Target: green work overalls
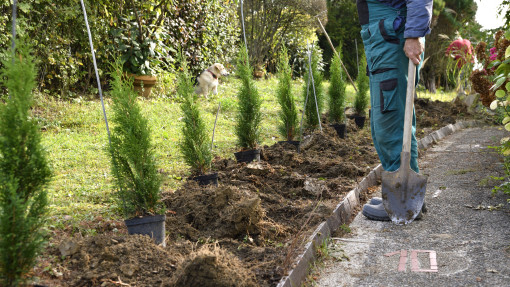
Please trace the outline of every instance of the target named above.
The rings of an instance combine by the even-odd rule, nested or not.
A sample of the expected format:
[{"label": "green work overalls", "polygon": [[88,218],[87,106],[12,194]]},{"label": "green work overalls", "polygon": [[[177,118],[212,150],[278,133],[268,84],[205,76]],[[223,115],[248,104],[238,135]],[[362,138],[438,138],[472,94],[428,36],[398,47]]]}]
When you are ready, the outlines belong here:
[{"label": "green work overalls", "polygon": [[[396,9],[381,3],[376,0],[357,0],[358,12],[362,26],[361,35],[363,40],[367,62],[367,71],[370,80],[371,110],[370,119],[372,138],[384,170],[389,171],[396,171],[400,166],[400,154],[402,150],[403,132],[409,58],[405,54],[403,50],[405,41],[404,34],[405,19],[395,31],[393,24],[397,17],[406,18],[406,8]],[[416,118],[413,110],[411,153],[411,168],[418,173],[416,132]],[[417,76],[416,83],[418,82],[420,64],[417,68]]]}]

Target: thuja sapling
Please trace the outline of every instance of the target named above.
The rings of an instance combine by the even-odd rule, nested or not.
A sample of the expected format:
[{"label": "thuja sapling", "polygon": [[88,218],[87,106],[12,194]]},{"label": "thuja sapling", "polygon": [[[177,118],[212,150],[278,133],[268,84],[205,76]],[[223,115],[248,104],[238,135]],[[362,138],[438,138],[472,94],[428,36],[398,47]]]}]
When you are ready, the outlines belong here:
[{"label": "thuja sapling", "polygon": [[[40,129],[35,119],[30,114],[30,110],[33,100],[32,91],[35,86],[35,80],[36,74],[34,60],[30,53],[30,49],[24,42],[19,42],[14,58],[10,57],[2,62],[4,69],[0,72],[3,79],[2,85],[7,88],[10,98],[5,100],[5,104],[0,104],[0,286],[24,286],[30,278],[29,274],[36,263],[36,257],[41,252],[44,245],[46,234],[43,228],[47,219],[47,192],[43,189],[50,179],[51,173],[41,141]],[[4,55],[13,55],[9,51]]]},{"label": "thuja sapling", "polygon": [[157,169],[156,160],[154,154],[154,149],[151,142],[151,135],[147,119],[141,114],[141,108],[136,99],[137,95],[133,88],[132,78],[124,76],[121,63],[115,62],[112,73],[111,90],[113,116],[111,121],[115,124],[111,134],[111,144],[108,151],[111,159],[111,168],[115,184],[118,188],[121,204],[124,208],[127,218],[137,217],[164,213],[163,205],[160,199],[162,181]]},{"label": "thuja sapling", "polygon": [[[369,94],[368,96],[369,88],[369,77],[363,72],[360,72],[356,80],[357,92],[355,96],[354,105],[355,115],[354,117],[357,127],[363,129],[366,117],[366,108],[368,107],[369,99]],[[360,61],[359,70],[364,71],[366,66],[366,58],[363,52],[363,54]]]},{"label": "thuja sapling", "polygon": [[[323,109],[323,76],[319,68],[319,62],[321,56],[317,48],[312,48],[311,55],[311,69],[312,71],[310,75],[310,69],[307,69],[305,74],[304,79],[310,79],[310,84],[305,83],[303,89],[303,99],[306,103],[304,109],[305,123],[305,127],[310,130],[313,130],[320,126],[319,118],[322,113]],[[306,98],[308,93],[308,101]],[[312,89],[315,88],[315,91]]]},{"label": "thuja sapling", "polygon": [[241,80],[241,86],[237,95],[238,99],[238,107],[237,122],[235,131],[237,136],[237,142],[243,151],[250,150],[254,150],[257,146],[260,136],[261,110],[261,99],[252,77],[253,70],[249,62],[248,51],[243,44],[240,48],[239,56],[237,62],[237,73]]},{"label": "thuja sapling", "polygon": [[[344,79],[345,75],[341,67],[340,58],[335,52],[330,67],[330,86],[328,91],[329,99],[329,118],[330,122],[335,123],[343,123],[345,120],[345,116],[344,112],[346,91],[346,85]],[[342,52],[341,49],[341,45],[337,49],[338,53],[341,57]]]},{"label": "thuja sapling", "polygon": [[330,67],[330,86],[328,91],[329,99],[329,119],[337,133],[340,138],[344,138],[346,129],[344,109],[345,105],[346,87],[344,80],[344,73],[341,67],[341,62],[340,58],[342,54],[341,47],[340,45],[337,50],[339,54],[334,53]]},{"label": "thuja sapling", "polygon": [[183,119],[184,125],[182,128],[183,137],[179,145],[182,154],[186,162],[191,168],[192,175],[203,175],[209,171],[211,166],[212,156],[209,144],[209,137],[207,133],[205,123],[200,114],[199,106],[197,103],[198,96],[194,91],[193,80],[190,75],[187,62],[182,53],[180,56],[181,69],[178,75],[177,82],[177,94],[183,101],[181,104],[181,109],[183,113]]},{"label": "thuja sapling", "polygon": [[[354,104],[354,108],[356,115],[361,116],[366,116],[366,108],[368,107],[369,95],[368,97],[369,85],[369,77],[363,72],[360,72],[356,80],[357,92],[355,98]],[[366,58],[364,52],[360,60],[359,70],[364,71],[366,66]]]},{"label": "thuja sapling", "polygon": [[294,97],[292,93],[292,70],[289,64],[289,59],[286,47],[282,46],[280,53],[278,64],[278,77],[277,96],[278,102],[281,108],[279,112],[280,122],[278,130],[283,137],[288,141],[293,141],[294,137],[296,136],[298,123],[298,114]]}]

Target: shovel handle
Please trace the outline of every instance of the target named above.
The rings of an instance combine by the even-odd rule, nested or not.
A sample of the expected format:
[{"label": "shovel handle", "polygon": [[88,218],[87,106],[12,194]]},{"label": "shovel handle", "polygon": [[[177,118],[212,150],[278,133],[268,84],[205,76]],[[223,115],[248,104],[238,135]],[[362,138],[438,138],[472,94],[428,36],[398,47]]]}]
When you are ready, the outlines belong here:
[{"label": "shovel handle", "polygon": [[[411,136],[412,120],[414,100],[415,87],[416,67],[413,62],[409,59],[408,72],[408,78],[406,96],[405,114],[404,123],[403,140],[402,153],[406,152],[410,153],[411,147]],[[409,163],[400,163],[406,165],[404,166],[409,166]]]}]

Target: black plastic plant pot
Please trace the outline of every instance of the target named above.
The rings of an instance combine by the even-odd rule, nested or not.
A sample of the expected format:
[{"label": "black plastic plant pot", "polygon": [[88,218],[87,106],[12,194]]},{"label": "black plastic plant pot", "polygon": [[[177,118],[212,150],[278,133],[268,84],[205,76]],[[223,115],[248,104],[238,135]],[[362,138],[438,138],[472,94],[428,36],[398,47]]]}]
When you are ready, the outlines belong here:
[{"label": "black plastic plant pot", "polygon": [[359,129],[363,129],[365,123],[366,117],[364,116],[355,116],[354,119],[356,124]]},{"label": "black plastic plant pot", "polygon": [[206,185],[212,184],[216,186],[218,186],[218,173],[212,173],[210,174],[203,175],[197,176],[192,178],[192,180],[197,181],[199,185],[205,186]]},{"label": "black plastic plant pot", "polygon": [[342,124],[334,123],[336,124],[331,124],[331,125],[336,131],[339,138],[345,138],[346,128],[346,124]]},{"label": "black plastic plant pot", "polygon": [[300,143],[300,141],[280,141],[277,143],[282,144],[289,144],[295,146],[297,148],[299,147]]},{"label": "black plastic plant pot", "polygon": [[243,151],[235,153],[234,154],[238,163],[244,162],[247,163],[251,162],[254,160],[260,161],[260,149],[256,149],[252,150]]},{"label": "black plastic plant pot", "polygon": [[165,239],[165,223],[166,215],[155,215],[153,216],[147,216],[125,220],[125,224],[128,230],[128,234],[133,234],[148,235],[153,238],[156,244],[160,244],[164,247],[166,246]]}]

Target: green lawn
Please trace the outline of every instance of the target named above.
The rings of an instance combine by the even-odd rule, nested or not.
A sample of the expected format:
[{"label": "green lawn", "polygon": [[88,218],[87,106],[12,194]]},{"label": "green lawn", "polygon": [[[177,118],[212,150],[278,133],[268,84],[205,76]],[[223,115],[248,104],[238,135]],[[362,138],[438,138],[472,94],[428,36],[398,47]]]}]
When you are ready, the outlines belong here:
[{"label": "green lawn", "polygon": [[[51,216],[53,220],[49,221],[53,228],[61,228],[64,217],[66,224],[75,224],[83,220],[90,220],[98,216],[108,219],[119,219],[121,213],[117,204],[110,171],[110,162],[105,152],[108,142],[100,101],[59,101],[40,96],[37,99],[36,115],[43,127],[43,143],[48,152],[54,172],[54,176],[49,186]],[[152,136],[160,169],[170,175],[165,184],[165,189],[175,189],[182,183],[189,173],[178,148],[182,128],[180,104],[170,97],[150,99],[139,99],[144,113],[148,117],[152,132]],[[202,111],[211,135],[218,103],[222,105],[216,129],[214,155],[233,158],[233,152],[237,151],[235,134],[236,100],[236,92],[240,82],[232,76],[220,86],[218,95],[212,95],[207,99],[201,98]],[[266,80],[260,80],[256,82],[260,94],[263,100],[263,117],[261,133],[262,137],[262,145],[270,145],[282,139],[277,132],[278,106],[274,92],[278,81],[274,78]],[[300,108],[303,101],[301,94],[303,82],[298,80],[293,87]],[[353,101],[354,90],[349,84],[347,91],[348,106]],[[108,95],[106,95],[106,113],[110,115]],[[325,83],[325,91],[329,83]]]}]

